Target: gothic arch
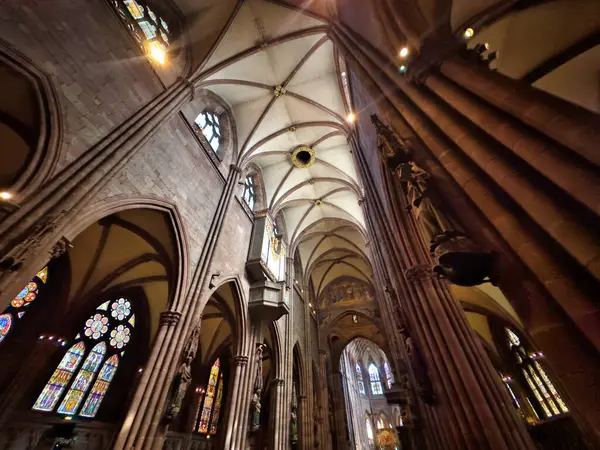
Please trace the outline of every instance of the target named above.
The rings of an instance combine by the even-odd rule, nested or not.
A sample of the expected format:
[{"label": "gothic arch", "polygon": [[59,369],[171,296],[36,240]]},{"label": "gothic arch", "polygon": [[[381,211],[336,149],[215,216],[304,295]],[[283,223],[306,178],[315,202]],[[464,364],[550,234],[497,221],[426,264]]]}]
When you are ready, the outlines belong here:
[{"label": "gothic arch", "polygon": [[189,263],[189,254],[187,234],[183,219],[176,204],[170,202],[166,200],[154,197],[118,197],[109,198],[105,200],[93,203],[84,208],[74,221],[70,223],[64,232],[65,239],[72,241],[81,233],[91,225],[101,219],[120,212],[137,209],[148,209],[163,212],[169,217],[172,230],[174,234],[177,251],[177,265],[174,285],[172,289],[171,301],[181,298],[187,288],[190,268]]},{"label": "gothic arch", "polygon": [[[58,97],[50,77],[36,65],[6,42],[0,39],[0,79],[4,78],[2,89],[10,89],[13,94],[19,95],[18,105],[8,95],[4,98],[0,97],[0,125],[4,124],[2,130],[7,133],[13,130],[11,136],[5,135],[2,139],[5,149],[8,150],[7,141],[13,135],[15,144],[10,155],[1,153],[4,167],[8,168],[8,157],[12,157],[13,163],[8,173],[0,173],[0,190],[7,190],[15,196],[17,201],[31,195],[51,176],[57,162],[62,135],[62,124]],[[15,147],[19,142],[23,143],[20,159],[15,160]],[[28,99],[30,104],[23,108]]]}]

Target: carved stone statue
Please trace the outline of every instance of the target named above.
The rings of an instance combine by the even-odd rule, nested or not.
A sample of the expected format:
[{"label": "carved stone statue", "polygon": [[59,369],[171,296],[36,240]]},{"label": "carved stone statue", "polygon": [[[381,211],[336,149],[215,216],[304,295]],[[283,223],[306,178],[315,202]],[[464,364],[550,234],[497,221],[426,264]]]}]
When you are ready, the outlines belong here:
[{"label": "carved stone statue", "polygon": [[386,165],[400,180],[407,199],[408,209],[412,211],[426,241],[430,246],[431,255],[437,263],[433,269],[439,278],[445,278],[458,285],[471,286],[488,281],[493,282],[493,268],[494,256],[489,252],[483,251],[451,221],[444,204],[433,203],[429,194],[431,179],[430,174],[415,163],[412,156],[414,152],[410,142],[402,139],[387,125],[382,123],[378,116],[372,115],[372,121],[377,133],[377,146]]},{"label": "carved stone statue", "polygon": [[251,401],[251,432],[259,431],[260,425],[261,399],[263,384],[263,344],[258,344],[256,351],[256,364],[257,366],[253,397]]},{"label": "carved stone statue", "polygon": [[191,369],[191,365],[194,359],[186,356],[179,368],[174,380],[173,387],[173,393],[171,401],[167,410],[166,417],[169,421],[174,420],[178,415],[190,384],[192,380]]},{"label": "carved stone statue", "polygon": [[429,173],[418,166],[412,161],[400,165],[397,172],[401,181],[405,186],[408,205],[408,209],[412,210],[419,225],[428,243],[432,243],[436,237],[445,233],[453,229],[452,225],[443,214],[436,209],[427,195],[428,181],[430,177]]},{"label": "carved stone statue", "polygon": [[179,367],[173,383],[171,400],[167,409],[165,416],[167,420],[172,421],[178,416],[190,384],[192,380],[191,367],[197,352],[200,328],[196,327],[191,333],[183,353],[183,359]]},{"label": "carved stone statue", "polygon": [[295,381],[292,386],[292,400],[291,405],[290,428],[290,442],[295,445],[298,441],[298,417],[297,412],[298,404],[297,399],[296,386]]}]

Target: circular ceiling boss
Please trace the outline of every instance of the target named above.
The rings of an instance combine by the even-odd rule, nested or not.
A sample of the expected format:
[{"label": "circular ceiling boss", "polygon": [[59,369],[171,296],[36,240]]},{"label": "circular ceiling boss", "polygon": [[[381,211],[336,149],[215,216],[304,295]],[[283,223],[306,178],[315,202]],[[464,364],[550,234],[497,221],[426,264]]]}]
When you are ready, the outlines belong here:
[{"label": "circular ceiling boss", "polygon": [[295,149],[292,154],[292,162],[295,167],[302,168],[307,168],[313,165],[315,161],[315,154],[314,150],[309,147],[305,146],[300,146]]}]

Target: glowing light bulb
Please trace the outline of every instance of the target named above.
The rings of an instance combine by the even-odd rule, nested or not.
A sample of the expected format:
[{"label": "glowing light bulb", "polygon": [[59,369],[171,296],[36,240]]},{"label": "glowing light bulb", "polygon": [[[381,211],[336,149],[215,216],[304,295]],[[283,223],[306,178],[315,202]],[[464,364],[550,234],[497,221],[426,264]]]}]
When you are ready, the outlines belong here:
[{"label": "glowing light bulb", "polygon": [[0,194],[0,199],[4,200],[8,200],[12,198],[12,194],[9,192],[5,191],[1,191]]},{"label": "glowing light bulb", "polygon": [[399,72],[401,73],[405,73],[407,69],[408,68],[404,65],[403,65],[399,67]]},{"label": "glowing light bulb", "polygon": [[408,47],[404,47],[400,50],[399,55],[401,58],[405,58],[409,56],[410,51]]},{"label": "glowing light bulb", "polygon": [[463,34],[463,36],[465,39],[469,39],[473,37],[474,36],[474,32],[473,28],[469,28],[471,27],[467,28],[466,28]]},{"label": "glowing light bulb", "polygon": [[158,42],[154,41],[149,44],[149,52],[152,59],[161,64],[164,64],[166,60],[166,52],[162,46],[158,43]]},{"label": "glowing light bulb", "polygon": [[356,118],[355,114],[351,112],[352,113],[349,113],[347,117],[347,121],[350,123],[354,123],[356,119]]}]

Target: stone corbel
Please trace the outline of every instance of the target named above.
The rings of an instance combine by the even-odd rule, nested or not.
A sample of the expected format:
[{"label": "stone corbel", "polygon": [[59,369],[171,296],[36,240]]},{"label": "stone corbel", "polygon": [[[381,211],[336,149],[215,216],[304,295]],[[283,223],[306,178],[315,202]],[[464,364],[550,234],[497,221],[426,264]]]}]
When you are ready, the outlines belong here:
[{"label": "stone corbel", "polygon": [[238,355],[234,357],[233,356],[232,361],[234,366],[240,366],[242,367],[247,365],[249,360],[248,356],[240,355]]}]

